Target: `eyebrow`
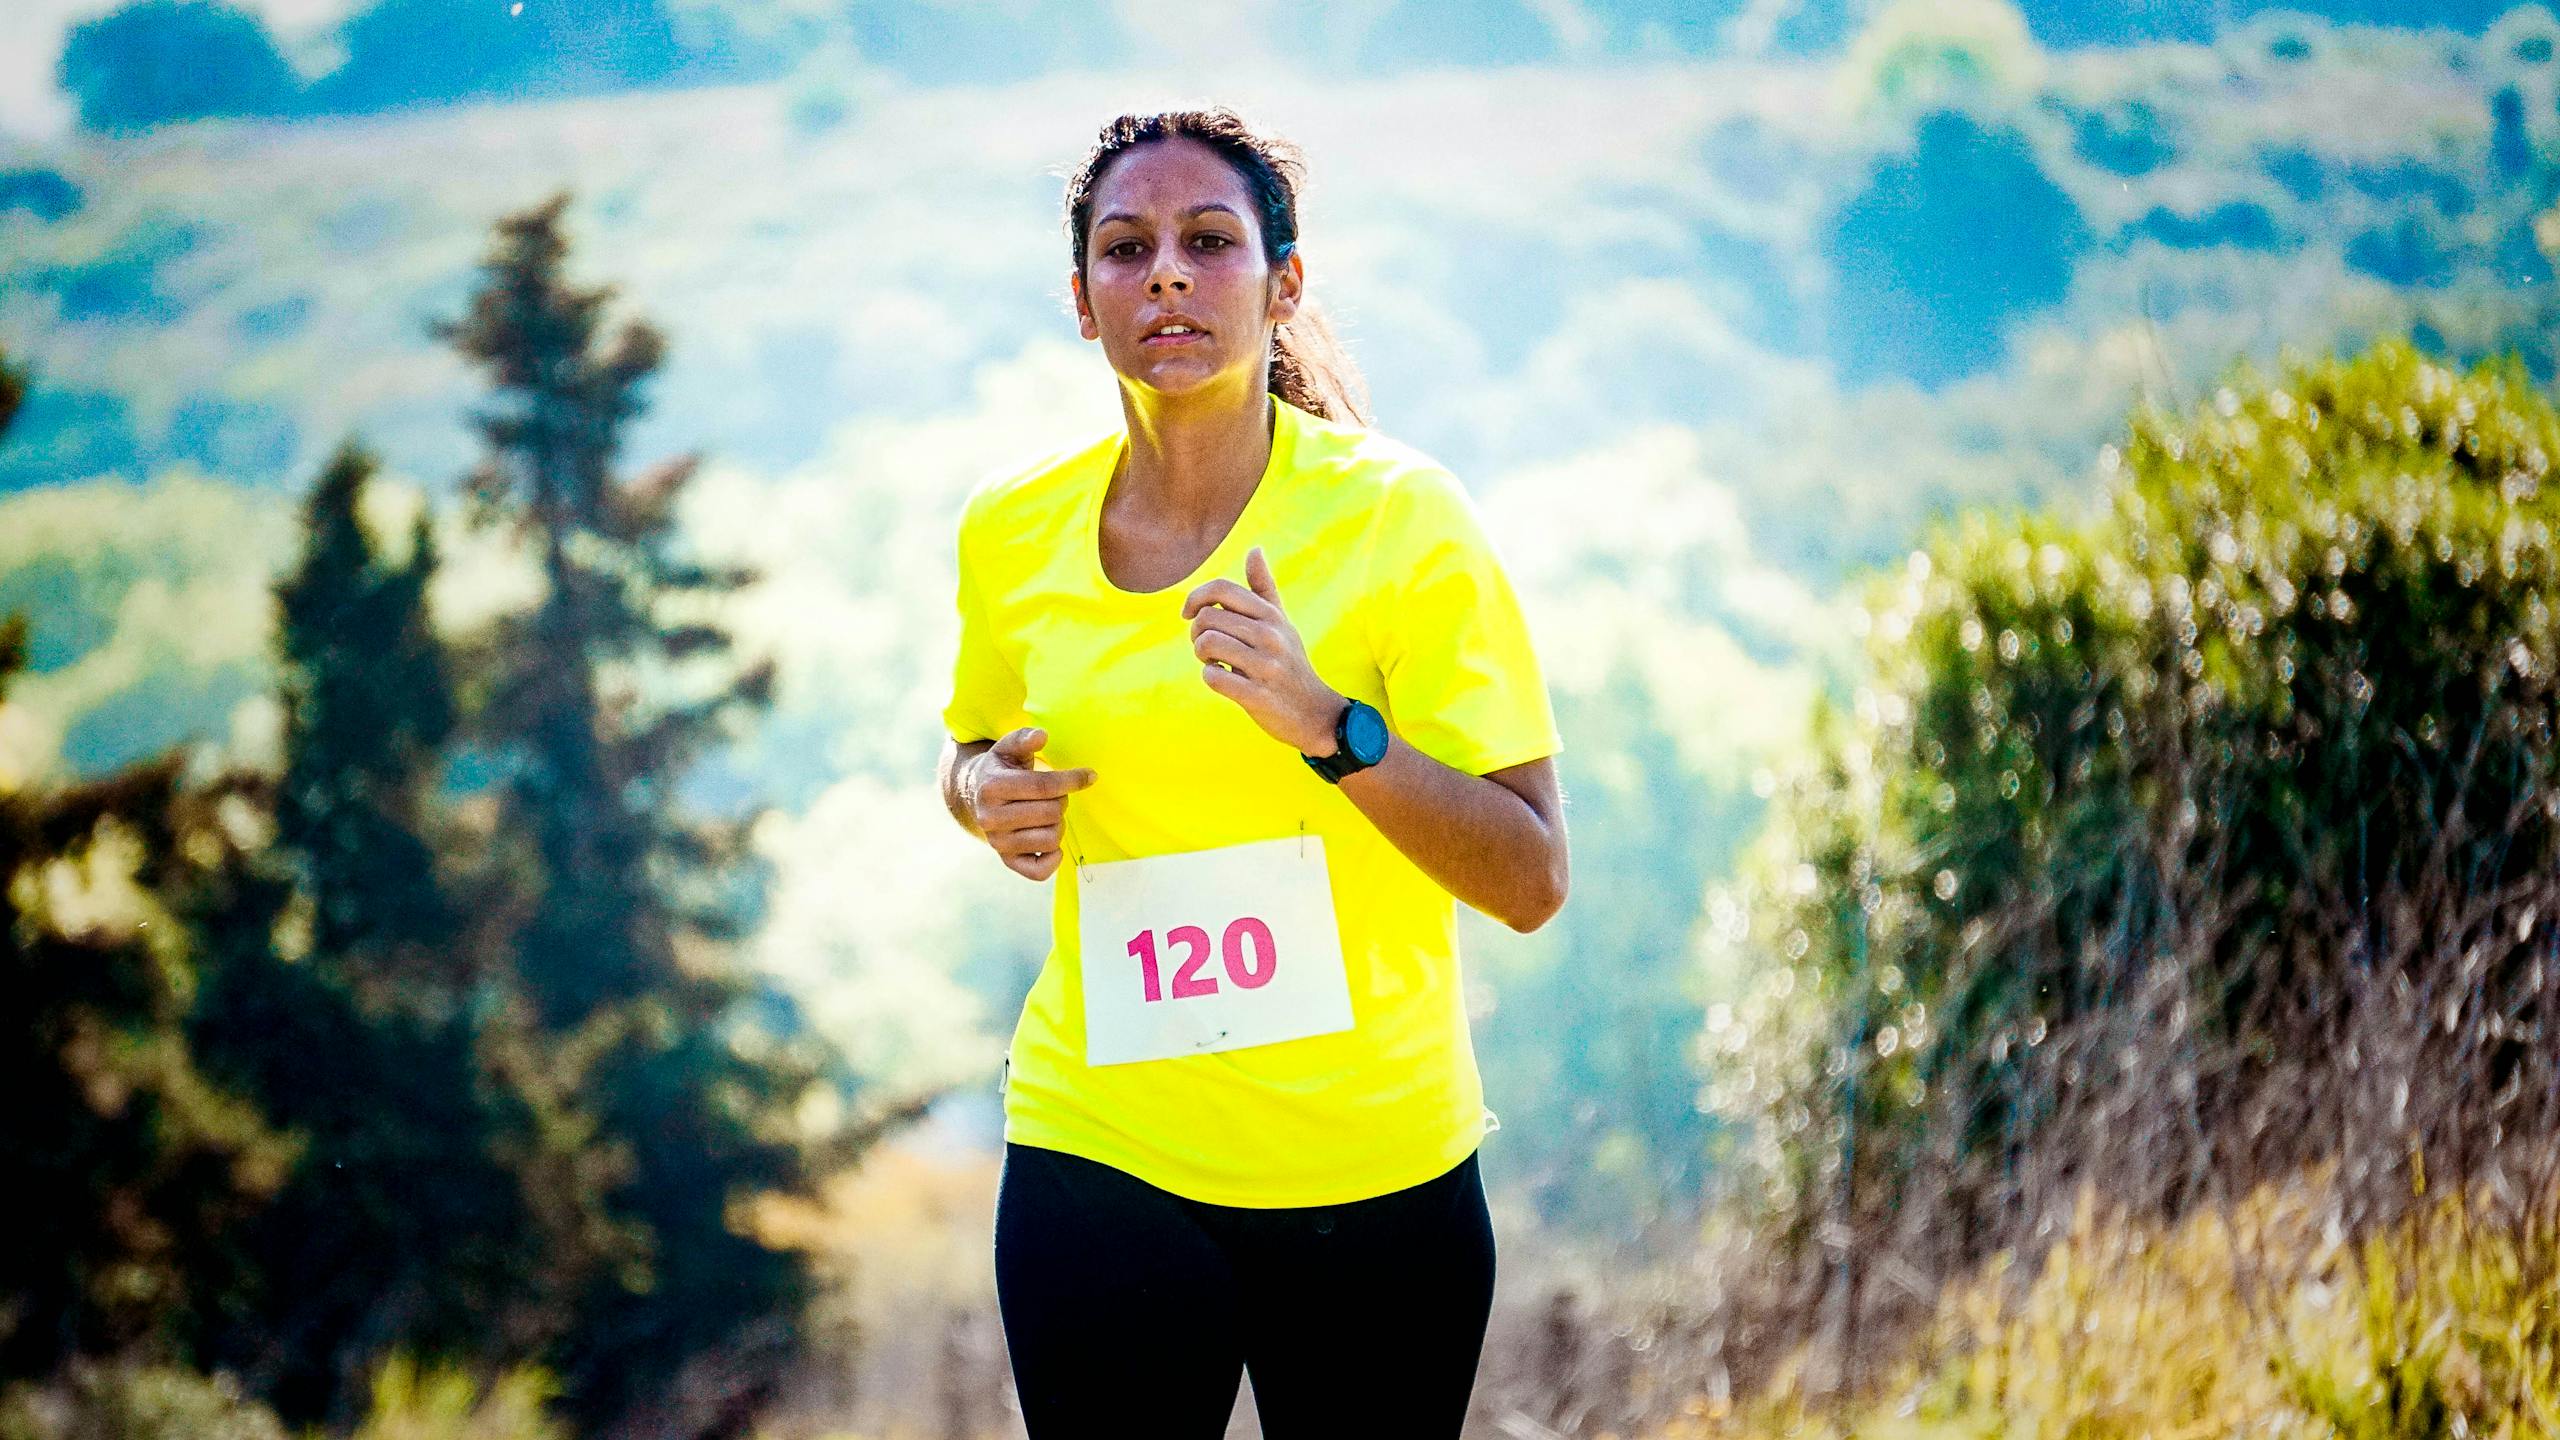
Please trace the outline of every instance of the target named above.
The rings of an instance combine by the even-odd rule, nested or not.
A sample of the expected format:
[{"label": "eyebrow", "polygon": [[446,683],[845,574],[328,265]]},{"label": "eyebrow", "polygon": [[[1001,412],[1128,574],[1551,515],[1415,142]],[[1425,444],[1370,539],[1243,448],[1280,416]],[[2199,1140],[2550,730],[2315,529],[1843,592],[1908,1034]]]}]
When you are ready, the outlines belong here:
[{"label": "eyebrow", "polygon": [[[1231,207],[1219,202],[1211,202],[1193,207],[1184,213],[1187,219],[1211,212],[1220,212],[1241,220],[1242,216]],[[1127,212],[1113,212],[1096,222],[1096,230],[1116,222],[1138,223],[1140,217]]]}]

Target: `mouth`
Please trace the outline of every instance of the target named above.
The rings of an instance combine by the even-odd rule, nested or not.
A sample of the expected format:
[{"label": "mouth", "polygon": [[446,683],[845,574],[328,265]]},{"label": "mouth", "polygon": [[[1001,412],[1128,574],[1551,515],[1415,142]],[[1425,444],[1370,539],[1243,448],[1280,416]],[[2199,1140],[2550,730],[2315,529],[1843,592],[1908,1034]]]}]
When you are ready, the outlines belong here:
[{"label": "mouth", "polygon": [[1150,347],[1176,347],[1207,339],[1205,332],[1190,331],[1181,333],[1152,335],[1145,337],[1141,343]]}]

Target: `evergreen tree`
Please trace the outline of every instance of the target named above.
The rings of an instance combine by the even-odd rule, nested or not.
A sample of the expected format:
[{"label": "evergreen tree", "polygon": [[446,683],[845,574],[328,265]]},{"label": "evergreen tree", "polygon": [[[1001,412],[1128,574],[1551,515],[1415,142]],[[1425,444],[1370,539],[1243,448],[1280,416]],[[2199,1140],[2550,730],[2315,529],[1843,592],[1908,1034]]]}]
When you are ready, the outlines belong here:
[{"label": "evergreen tree", "polygon": [[[812,1056],[775,1047],[750,1060],[737,1046],[748,991],[724,949],[753,925],[759,889],[741,821],[715,822],[680,807],[674,786],[726,723],[770,700],[771,663],[730,668],[726,631],[697,617],[755,576],[681,555],[674,513],[695,463],[681,459],[625,484],[612,473],[624,424],[642,412],[641,387],[662,361],[663,341],[643,322],[600,333],[610,288],[576,289],[563,278],[565,193],[501,223],[467,316],[436,331],[489,373],[497,402],[476,418],[490,451],[468,486],[474,524],[508,529],[540,567],[544,594],[525,612],[500,619],[487,637],[472,736],[496,775],[498,874],[523,918],[508,939],[514,977],[540,1028],[564,1055],[584,1056],[571,1080],[610,1140],[628,1148],[629,1169],[608,1199],[648,1237],[649,1258],[598,1281],[562,1360],[570,1405],[581,1421],[602,1427],[702,1386],[709,1369],[751,1385],[769,1378],[809,1289],[803,1265],[730,1228],[729,1207],[752,1192],[805,1190],[810,1158],[785,1140],[789,1109],[817,1076]],[[705,661],[718,673],[702,694],[669,698]]]},{"label": "evergreen tree", "polygon": [[546,1292],[589,1253],[577,1234],[549,1235],[505,1156],[540,1134],[538,1109],[485,1069],[480,1033],[490,1014],[461,911],[438,874],[431,811],[443,747],[455,726],[456,702],[424,600],[438,561],[427,516],[420,516],[405,563],[380,556],[360,514],[375,458],[351,442],[331,460],[306,504],[304,557],[277,589],[286,754],[273,793],[274,844],[230,849],[190,893],[191,916],[209,943],[193,1034],[201,1061],[303,1139],[302,1154],[277,1202],[226,1240],[239,1284],[205,1320],[201,1359],[237,1371],[287,1419],[346,1426],[363,1411],[371,1371],[391,1348],[494,1361],[555,1338],[563,1320]]},{"label": "evergreen tree", "polygon": [[310,911],[311,951],[353,983],[373,986],[384,1003],[406,1002],[434,1019],[457,1013],[479,987],[462,939],[463,920],[436,873],[434,847],[426,829],[426,806],[456,721],[456,702],[444,655],[430,628],[425,596],[438,562],[429,515],[417,517],[408,562],[394,566],[378,555],[359,513],[377,461],[352,441],[331,460],[305,506],[303,563],[278,589],[286,759],[277,805],[277,842],[297,859]]}]

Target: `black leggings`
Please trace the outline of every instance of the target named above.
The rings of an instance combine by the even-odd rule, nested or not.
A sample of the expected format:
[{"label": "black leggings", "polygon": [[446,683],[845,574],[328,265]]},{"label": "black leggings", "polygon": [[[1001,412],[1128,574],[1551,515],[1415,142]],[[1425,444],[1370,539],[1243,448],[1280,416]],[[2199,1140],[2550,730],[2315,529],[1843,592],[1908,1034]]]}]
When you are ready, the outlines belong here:
[{"label": "black leggings", "polygon": [[1224,1434],[1247,1370],[1266,1440],[1305,1440],[1373,1434],[1408,1440],[1455,1440],[1465,1419],[1494,1290],[1495,1244],[1475,1154],[1438,1177],[1400,1191],[1338,1205],[1277,1209],[1217,1206],[1173,1194],[1109,1165],[1048,1148],[1006,1144],[995,1219],[995,1271],[1004,1330],[1029,1440],[1099,1436],[1215,1440]]}]

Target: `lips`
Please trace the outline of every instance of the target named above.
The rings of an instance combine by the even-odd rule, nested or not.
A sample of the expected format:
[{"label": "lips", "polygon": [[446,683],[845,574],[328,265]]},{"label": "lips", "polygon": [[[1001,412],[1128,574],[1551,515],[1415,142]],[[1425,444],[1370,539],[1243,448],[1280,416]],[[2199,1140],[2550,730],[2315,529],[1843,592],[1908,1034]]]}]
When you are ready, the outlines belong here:
[{"label": "lips", "polygon": [[[1175,346],[1206,338],[1205,329],[1189,317],[1177,314],[1163,317],[1151,323],[1146,334],[1142,336],[1142,344],[1153,346]],[[1191,333],[1174,335],[1159,335],[1152,332],[1171,325],[1183,325]]]}]

